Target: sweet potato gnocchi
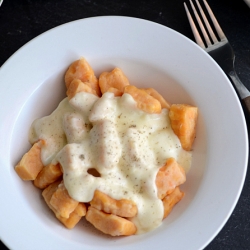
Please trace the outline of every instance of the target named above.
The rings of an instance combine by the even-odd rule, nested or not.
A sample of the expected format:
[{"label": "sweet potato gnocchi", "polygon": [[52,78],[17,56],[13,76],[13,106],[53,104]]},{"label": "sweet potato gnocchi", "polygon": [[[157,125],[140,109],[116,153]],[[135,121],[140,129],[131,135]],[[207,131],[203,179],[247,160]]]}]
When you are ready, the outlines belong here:
[{"label": "sweet potato gnocchi", "polygon": [[162,97],[156,90],[151,88],[140,89],[132,85],[121,69],[115,68],[109,72],[103,72],[98,78],[89,64],[83,57],[71,64],[65,74],[66,97],[52,114],[34,121],[30,129],[29,140],[32,146],[15,167],[16,172],[23,180],[32,181],[36,187],[42,190],[42,195],[46,203],[60,222],[70,229],[74,227],[83,217],[96,228],[105,234],[115,236],[139,234],[148,232],[159,226],[164,218],[168,216],[175,205],[184,197],[184,193],[179,188],[186,180],[186,174],[191,164],[191,151],[195,136],[198,112],[197,107],[184,104],[171,104]]}]

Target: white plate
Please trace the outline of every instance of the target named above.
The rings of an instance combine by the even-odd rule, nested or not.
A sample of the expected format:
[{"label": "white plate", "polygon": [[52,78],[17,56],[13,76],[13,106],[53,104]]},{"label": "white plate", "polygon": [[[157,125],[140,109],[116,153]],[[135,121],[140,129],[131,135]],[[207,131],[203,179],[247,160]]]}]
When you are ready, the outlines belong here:
[{"label": "white plate", "polygon": [[250,0],[244,0],[246,4],[250,7]]},{"label": "white plate", "polygon": [[[168,28],[145,20],[123,17],[96,17],[72,22],[53,29],[37,37],[17,51],[2,67],[0,71],[1,90],[0,95],[1,104],[0,111],[0,181],[1,185],[0,192],[1,201],[0,212],[0,238],[11,249],[147,249],[155,249],[165,247],[169,249],[202,249],[212,240],[226,222],[236,204],[242,188],[246,172],[248,153],[247,131],[242,110],[235,92],[226,76],[213,60],[194,43],[178,33]],[[90,228],[84,223],[80,223],[72,230],[65,229],[54,217],[44,203],[39,191],[30,183],[20,180],[14,170],[14,166],[29,147],[28,138],[28,129],[34,119],[50,113],[64,96],[65,90],[63,80],[64,73],[69,64],[83,55],[93,67],[97,75],[116,66],[121,67],[132,83],[138,86],[153,86],[164,95],[166,99],[172,103],[187,103],[199,106],[199,116],[196,141],[194,145],[193,162],[192,168],[187,177],[187,181],[183,188],[186,194],[184,199],[176,206],[170,215],[157,230],[142,235],[117,238],[107,237]]]}]

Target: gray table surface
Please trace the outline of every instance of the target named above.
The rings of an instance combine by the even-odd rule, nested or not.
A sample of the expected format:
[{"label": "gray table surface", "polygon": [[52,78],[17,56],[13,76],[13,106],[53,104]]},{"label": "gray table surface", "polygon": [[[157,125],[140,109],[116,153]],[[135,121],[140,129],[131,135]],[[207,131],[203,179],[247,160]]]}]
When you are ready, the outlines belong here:
[{"label": "gray table surface", "polygon": [[[143,0],[115,0],[40,0],[32,1],[30,0],[5,0],[0,8],[0,66],[16,51],[23,45],[35,37],[52,28],[71,21],[88,17],[108,15],[116,15],[136,17],[156,22],[162,24],[179,32],[193,40],[193,36],[187,20],[183,5],[183,0],[153,0],[149,1]],[[236,54],[236,71],[244,84],[250,89],[250,9],[243,0],[208,0],[210,5],[229,40]],[[250,173],[248,172],[240,198],[233,212],[228,221],[220,232],[206,248],[206,250],[219,249],[250,249]],[[249,115],[245,113],[248,129],[250,122]],[[0,249],[8,249],[1,241],[0,243]],[[1,204],[0,206],[0,224],[1,222]]]}]

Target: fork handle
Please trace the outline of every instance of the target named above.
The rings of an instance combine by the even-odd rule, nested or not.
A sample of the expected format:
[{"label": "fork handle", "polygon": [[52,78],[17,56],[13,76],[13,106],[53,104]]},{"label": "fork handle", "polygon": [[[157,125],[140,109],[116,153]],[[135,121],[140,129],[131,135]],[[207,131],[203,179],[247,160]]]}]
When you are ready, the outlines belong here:
[{"label": "fork handle", "polygon": [[232,81],[245,107],[249,114],[250,114],[250,92],[240,80],[235,71],[233,70],[234,71],[230,71],[229,74],[228,74]]},{"label": "fork handle", "polygon": [[249,113],[250,115],[250,96],[247,97],[241,100],[244,102],[245,107]]}]

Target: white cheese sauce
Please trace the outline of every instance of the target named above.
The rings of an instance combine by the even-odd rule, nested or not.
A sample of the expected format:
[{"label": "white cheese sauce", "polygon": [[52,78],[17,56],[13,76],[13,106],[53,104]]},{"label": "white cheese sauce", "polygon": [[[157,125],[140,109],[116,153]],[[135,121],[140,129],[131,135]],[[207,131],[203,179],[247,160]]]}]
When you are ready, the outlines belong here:
[{"label": "white cheese sauce", "polygon": [[[163,207],[162,202],[157,196],[157,191],[155,180],[159,168],[163,166],[168,158],[173,157],[187,172],[191,164],[191,153],[182,149],[179,139],[172,130],[168,116],[168,110],[164,109],[160,114],[148,114],[138,109],[134,100],[128,93],[120,97],[114,97],[113,93],[106,93],[100,98],[88,93],[83,92],[78,94],[69,101],[67,97],[61,102],[56,110],[50,115],[34,121],[30,130],[30,142],[33,143],[41,138],[46,142],[42,149],[42,160],[45,165],[51,162],[59,162],[63,169],[64,184],[71,197],[81,202],[88,202],[92,200],[96,188],[115,199],[127,199],[132,200],[137,204],[138,214],[132,220],[137,226],[137,235],[152,230],[161,224],[163,216]],[[95,177],[87,172],[93,167],[100,173],[100,177]]]}]

